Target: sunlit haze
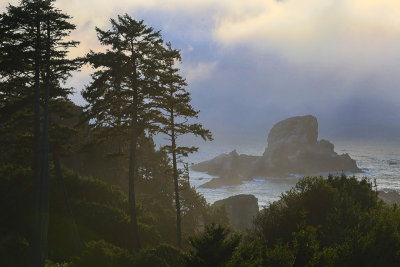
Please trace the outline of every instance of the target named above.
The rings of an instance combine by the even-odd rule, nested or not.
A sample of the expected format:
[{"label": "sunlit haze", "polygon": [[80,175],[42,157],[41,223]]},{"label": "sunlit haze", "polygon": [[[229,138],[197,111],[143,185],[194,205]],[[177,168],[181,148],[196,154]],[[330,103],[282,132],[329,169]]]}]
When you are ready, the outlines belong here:
[{"label": "sunlit haze", "polygon": [[[254,0],[248,1],[226,0],[216,1],[150,0],[142,1],[118,0],[114,1],[96,0],[61,0],[54,4],[72,17],[78,29],[72,33],[72,38],[81,41],[80,47],[72,51],[72,56],[82,56],[90,50],[100,49],[94,27],[108,28],[110,18],[115,18],[119,14],[127,13],[137,19],[141,19],[156,29],[161,29],[164,40],[172,42],[173,46],[181,50],[183,55],[182,71],[189,84],[188,89],[192,94],[194,107],[201,110],[200,121],[212,130],[216,138],[228,134],[236,142],[245,136],[257,140],[265,140],[267,133],[274,123],[289,116],[312,114],[318,118],[321,136],[335,139],[392,139],[400,136],[400,91],[398,87],[400,80],[398,73],[400,62],[400,3],[395,0],[310,0],[294,1]],[[90,68],[85,68],[70,81],[76,92],[72,99],[79,104],[84,103],[79,93],[90,80]],[[2,1],[0,7],[3,11],[8,2],[16,5],[17,1]]]}]

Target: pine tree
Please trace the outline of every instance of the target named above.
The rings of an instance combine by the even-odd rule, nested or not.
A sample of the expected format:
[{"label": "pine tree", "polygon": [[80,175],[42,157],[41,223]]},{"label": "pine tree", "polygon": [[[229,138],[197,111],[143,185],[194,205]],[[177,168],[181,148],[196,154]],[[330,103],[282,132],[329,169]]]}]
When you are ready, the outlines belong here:
[{"label": "pine tree", "polygon": [[93,82],[81,93],[85,100],[89,103],[86,109],[87,115],[91,120],[93,128],[101,130],[108,135],[123,135],[128,134],[130,139],[129,179],[129,212],[130,216],[133,242],[132,247],[141,248],[137,219],[135,193],[135,182],[137,178],[137,151],[138,139],[147,131],[155,131],[154,123],[160,113],[154,108],[153,99],[156,89],[156,72],[161,67],[158,55],[163,41],[159,32],[145,25],[143,21],[136,21],[127,14],[111,20],[111,29],[106,31],[96,28],[98,38],[101,44],[109,47],[105,53],[96,53],[92,51],[86,56],[87,62],[95,68],[101,68],[92,75]]},{"label": "pine tree", "polygon": [[193,134],[199,136],[205,140],[212,140],[211,132],[198,123],[190,123],[188,119],[198,118],[199,111],[196,111],[190,104],[191,98],[190,93],[185,90],[186,82],[179,73],[179,69],[175,67],[175,61],[181,61],[180,52],[171,48],[171,44],[169,42],[164,51],[163,56],[164,64],[166,67],[159,76],[159,85],[162,93],[157,97],[159,106],[163,111],[163,118],[161,121],[163,125],[161,131],[169,137],[170,144],[164,147],[171,154],[173,169],[173,176],[175,192],[175,199],[177,223],[177,237],[178,245],[181,246],[182,242],[181,219],[181,211],[179,191],[179,180],[178,159],[181,157],[187,157],[189,153],[196,152],[198,148],[181,146],[177,145],[177,138],[182,135],[189,134]]},{"label": "pine tree", "polygon": [[[64,88],[62,85],[70,75],[71,71],[77,70],[80,65],[79,61],[67,59],[68,49],[77,45],[77,41],[63,41],[76,26],[67,21],[71,18],[53,6],[54,0],[21,0],[18,6],[8,5],[6,13],[1,15],[1,32],[2,44],[0,48],[1,60],[0,74],[1,90],[0,94],[5,97],[1,106],[5,113],[1,120],[1,129],[9,127],[20,126],[17,122],[21,117],[33,123],[33,153],[34,192],[35,196],[34,207],[35,218],[31,243],[32,251],[32,265],[37,266],[44,266],[47,256],[47,238],[49,203],[49,154],[50,150],[49,143],[50,113],[49,104],[52,99],[66,99],[71,92],[71,88]],[[25,126],[23,131],[31,133]],[[43,116],[43,129],[41,130]],[[33,106],[28,105],[33,102]]]}]

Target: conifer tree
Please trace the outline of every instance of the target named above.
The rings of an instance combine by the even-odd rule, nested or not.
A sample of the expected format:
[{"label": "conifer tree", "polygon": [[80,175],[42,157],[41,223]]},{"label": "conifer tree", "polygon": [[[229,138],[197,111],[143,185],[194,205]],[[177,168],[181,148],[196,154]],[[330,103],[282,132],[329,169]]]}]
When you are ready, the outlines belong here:
[{"label": "conifer tree", "polygon": [[[21,117],[34,124],[33,131],[26,130],[26,125],[22,131],[33,134],[33,146],[34,200],[34,209],[35,217],[31,245],[33,258],[30,262],[35,266],[44,266],[47,256],[47,238],[49,203],[49,133],[50,113],[49,104],[51,99],[66,99],[72,90],[62,86],[70,75],[71,71],[77,70],[81,64],[76,60],[67,59],[68,49],[77,45],[77,41],[65,41],[65,39],[76,26],[68,22],[70,16],[64,14],[53,6],[54,0],[21,0],[18,6],[8,5],[6,13],[1,15],[1,28],[0,33],[2,40],[0,48],[1,59],[0,70],[1,94],[5,98],[1,104],[1,108],[5,111],[0,119],[0,128],[20,126],[17,122]],[[41,129],[42,122],[43,117],[43,129]],[[32,107],[28,103],[33,103]]]},{"label": "conifer tree", "polygon": [[162,89],[161,94],[157,96],[159,106],[163,111],[163,117],[161,121],[163,125],[161,131],[169,137],[170,144],[164,147],[170,153],[172,158],[175,199],[177,223],[177,239],[179,247],[182,242],[181,219],[181,211],[179,191],[179,178],[178,161],[180,157],[187,157],[189,153],[196,152],[198,148],[194,147],[178,146],[177,141],[179,136],[187,134],[192,134],[196,136],[200,136],[204,140],[212,140],[211,132],[198,123],[190,123],[189,119],[198,118],[199,111],[196,111],[190,104],[191,98],[190,93],[185,90],[186,82],[179,73],[179,69],[175,67],[175,63],[181,61],[180,52],[171,48],[171,44],[169,42],[163,53],[163,58],[165,67],[159,77],[159,85]]},{"label": "conifer tree", "polygon": [[137,21],[126,14],[115,19],[111,19],[111,30],[96,29],[99,41],[103,45],[108,47],[106,52],[96,53],[92,51],[86,56],[87,62],[98,69],[92,76],[93,82],[81,93],[85,100],[89,103],[86,109],[87,115],[91,120],[93,128],[101,130],[109,129],[106,133],[110,135],[121,135],[128,134],[130,139],[129,173],[128,177],[129,189],[129,211],[131,222],[133,245],[136,249],[141,247],[139,235],[136,210],[135,189],[135,182],[137,178],[137,148],[139,137],[147,131],[155,130],[154,122],[158,120],[159,112],[154,108],[153,97],[157,89],[156,84],[156,74],[161,65],[158,57],[163,41],[159,32],[145,25],[143,21]]}]

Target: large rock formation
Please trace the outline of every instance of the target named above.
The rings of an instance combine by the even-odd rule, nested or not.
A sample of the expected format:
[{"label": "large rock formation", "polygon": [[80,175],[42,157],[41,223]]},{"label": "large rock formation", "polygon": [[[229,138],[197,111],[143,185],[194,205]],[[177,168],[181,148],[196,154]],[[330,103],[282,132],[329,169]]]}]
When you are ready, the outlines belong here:
[{"label": "large rock formation", "polygon": [[267,174],[271,176],[279,176],[293,174],[317,174],[323,172],[338,172],[342,171],[359,172],[360,170],[357,166],[355,161],[351,159],[348,154],[338,155],[334,150],[334,145],[328,141],[323,139],[318,142],[318,124],[317,119],[313,116],[310,115],[306,116],[299,116],[286,119],[274,125],[268,136],[268,146],[257,164],[256,174],[262,175]]},{"label": "large rock formation", "polygon": [[361,171],[357,166],[355,161],[347,154],[338,155],[334,150],[334,145],[330,142],[323,139],[318,141],[318,124],[317,119],[312,115],[294,117],[281,121],[274,125],[268,136],[268,145],[263,155],[259,156],[238,155],[235,150],[228,154],[223,154],[211,160],[200,163],[192,166],[192,170],[206,172],[212,175],[217,175],[221,177],[212,180],[202,187],[219,187],[223,185],[234,185],[239,183],[243,180],[250,179],[253,177],[287,177],[294,174],[305,175],[315,175],[326,172],[351,172],[355,173]]},{"label": "large rock formation", "polygon": [[242,195],[237,195],[221,200],[217,201],[212,205],[217,206],[225,206],[230,222],[234,227],[240,230],[245,230],[251,228],[253,224],[253,218],[258,214],[259,210],[258,203],[258,199],[254,195],[250,195],[240,194]]}]

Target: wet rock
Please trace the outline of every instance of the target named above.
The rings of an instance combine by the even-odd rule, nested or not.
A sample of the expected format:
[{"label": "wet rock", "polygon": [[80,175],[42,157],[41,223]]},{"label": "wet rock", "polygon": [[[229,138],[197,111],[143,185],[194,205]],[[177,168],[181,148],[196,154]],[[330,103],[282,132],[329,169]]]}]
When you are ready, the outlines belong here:
[{"label": "wet rock", "polygon": [[240,230],[244,230],[249,229],[253,227],[253,221],[254,217],[258,214],[259,210],[258,203],[258,199],[253,195],[249,194],[249,195],[242,194],[240,195],[236,195],[222,200],[216,201],[213,205],[218,207],[224,205],[227,211],[228,217],[230,219],[230,223],[236,228]]}]

